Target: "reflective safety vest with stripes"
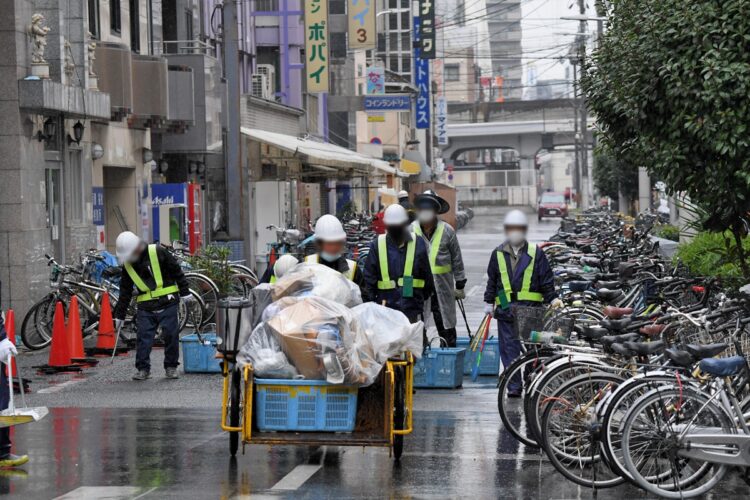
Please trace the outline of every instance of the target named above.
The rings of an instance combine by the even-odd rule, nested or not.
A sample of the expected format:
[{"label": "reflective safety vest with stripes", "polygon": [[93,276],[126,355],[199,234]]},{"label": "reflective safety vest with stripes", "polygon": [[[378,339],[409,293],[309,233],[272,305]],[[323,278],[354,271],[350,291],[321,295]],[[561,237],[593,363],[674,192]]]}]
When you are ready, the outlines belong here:
[{"label": "reflective safety vest with stripes", "polygon": [[[445,224],[443,221],[439,221],[430,241],[430,247],[429,260],[431,268],[433,274],[444,274],[452,272],[452,267],[450,264],[441,266],[437,265],[437,259],[444,230]],[[417,235],[421,237],[424,237],[420,224],[417,221],[414,225],[414,230]]]},{"label": "reflective safety vest with stripes", "polygon": [[137,298],[137,302],[142,302],[156,299],[163,296],[171,294],[175,294],[179,292],[179,287],[175,285],[164,287],[163,280],[157,254],[157,244],[149,244],[148,251],[151,268],[155,283],[155,289],[151,290],[137,273],[130,263],[125,263],[124,267],[132,281],[140,292]]},{"label": "reflective safety vest with stripes", "polygon": [[269,282],[271,284],[275,283],[277,280],[277,278],[275,274],[273,274],[270,279]]},{"label": "reflective safety vest with stripes", "polygon": [[[345,277],[351,281],[354,281],[355,274],[357,266],[357,262],[349,259],[346,259],[348,266],[348,270],[342,273]],[[305,260],[306,263],[319,263],[319,254],[315,253],[306,257]],[[275,274],[272,278],[271,283],[275,282]]]},{"label": "reflective safety vest with stripes", "polygon": [[[398,278],[398,280],[392,280],[389,273],[386,236],[381,234],[378,238],[378,254],[381,279],[376,283],[379,290],[389,290],[396,289],[397,285],[403,287],[405,277],[410,278],[412,277],[416,245],[416,238],[412,236],[407,245],[403,276]],[[412,279],[412,288],[424,288],[426,282],[421,279]]]},{"label": "reflective safety vest with stripes", "polygon": [[505,305],[515,301],[522,301],[543,302],[543,294],[530,291],[535,261],[536,251],[536,246],[529,242],[527,252],[531,259],[524,272],[521,290],[517,292],[512,291],[510,275],[504,254],[500,249],[496,253],[501,278],[502,290],[499,290],[496,299],[496,304],[503,305],[501,300],[500,295],[504,293]]}]

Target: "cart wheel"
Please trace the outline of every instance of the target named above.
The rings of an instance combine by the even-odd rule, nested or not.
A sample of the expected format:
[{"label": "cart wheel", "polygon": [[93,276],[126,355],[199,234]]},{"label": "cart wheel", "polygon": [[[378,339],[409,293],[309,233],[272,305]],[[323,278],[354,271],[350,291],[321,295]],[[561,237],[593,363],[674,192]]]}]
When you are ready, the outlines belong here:
[{"label": "cart wheel", "polygon": [[[240,425],[241,387],[241,373],[239,369],[233,369],[231,376],[230,398],[229,419],[229,425],[232,427],[236,427]],[[240,433],[235,431],[230,433],[230,452],[231,456],[235,456],[238,450]]]},{"label": "cart wheel", "polygon": [[[399,430],[404,430],[406,421],[405,394],[405,377],[403,367],[397,366],[395,369],[394,406],[394,429]],[[403,449],[403,443],[404,435],[394,435],[393,446],[394,457],[396,461],[400,460]]]}]

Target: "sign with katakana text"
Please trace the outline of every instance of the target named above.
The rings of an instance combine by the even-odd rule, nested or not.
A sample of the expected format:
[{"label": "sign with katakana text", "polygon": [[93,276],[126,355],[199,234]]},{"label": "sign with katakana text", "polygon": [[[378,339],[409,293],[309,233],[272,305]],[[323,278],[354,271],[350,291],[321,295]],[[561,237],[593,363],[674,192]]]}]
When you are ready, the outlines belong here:
[{"label": "sign with katakana text", "polygon": [[348,20],[348,40],[350,49],[372,49],[376,48],[376,13],[375,0],[347,0]]},{"label": "sign with katakana text", "polygon": [[327,93],[329,89],[329,76],[328,17],[328,0],[306,0],[304,4],[305,24],[305,68],[308,93]]},{"label": "sign with katakana text", "polygon": [[419,0],[419,44],[420,52],[419,56],[423,59],[435,59],[436,55],[436,34],[435,9],[434,0]]},{"label": "sign with katakana text", "polygon": [[371,66],[366,68],[366,95],[377,95],[385,93],[385,68],[381,66]]},{"label": "sign with katakana text", "polygon": [[363,106],[366,111],[407,111],[411,110],[411,99],[409,95],[405,94],[388,94],[384,95],[369,95],[363,97]]},{"label": "sign with katakana text", "polygon": [[[430,95],[430,61],[420,57],[420,50],[418,47],[422,45],[418,43],[414,49],[414,81],[418,91],[416,100],[415,115],[416,129],[430,129],[431,112]],[[419,16],[413,17],[413,25],[415,39],[420,42],[421,24],[421,20]]]},{"label": "sign with katakana text", "polygon": [[438,145],[448,145],[449,143],[447,129],[448,109],[446,96],[440,96],[436,98],[436,128],[435,133],[437,137],[437,141]]}]

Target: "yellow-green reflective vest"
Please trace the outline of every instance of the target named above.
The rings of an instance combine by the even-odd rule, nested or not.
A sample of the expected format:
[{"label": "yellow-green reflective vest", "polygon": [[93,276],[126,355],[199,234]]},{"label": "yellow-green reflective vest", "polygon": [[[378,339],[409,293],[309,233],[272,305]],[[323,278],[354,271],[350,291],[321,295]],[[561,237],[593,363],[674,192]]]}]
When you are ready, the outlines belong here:
[{"label": "yellow-green reflective vest", "polygon": [[[378,289],[383,290],[390,290],[394,289],[398,286],[403,287],[404,277],[412,277],[416,245],[416,240],[413,236],[407,245],[406,256],[404,267],[403,276],[399,277],[397,281],[391,279],[389,274],[386,235],[380,235],[378,238],[378,254],[381,280],[377,282]],[[412,284],[413,288],[424,288],[426,282],[421,279],[413,279]]]},{"label": "yellow-green reflective vest", "polygon": [[[348,270],[342,274],[351,281],[354,281],[355,274],[357,265],[356,261],[346,259],[348,266]],[[306,257],[305,260],[306,263],[319,263],[319,254],[315,253]],[[271,281],[272,283],[275,281]]]},{"label": "yellow-green reflective vest", "polygon": [[531,292],[530,290],[535,261],[536,249],[535,245],[529,243],[527,252],[531,259],[524,272],[521,290],[515,293],[512,292],[511,281],[509,272],[503,251],[499,250],[496,253],[501,279],[502,289],[498,293],[498,297],[496,297],[496,304],[500,305],[501,301],[499,295],[504,292],[507,304],[514,300],[519,301],[524,301],[543,302],[543,294],[536,292]]},{"label": "yellow-green reflective vest", "polygon": [[273,274],[270,279],[269,282],[271,284],[275,283],[277,280],[277,278],[275,274]]},{"label": "yellow-green reflective vest", "polygon": [[[429,260],[432,272],[435,275],[448,273],[452,272],[452,268],[451,264],[439,266],[437,264],[437,258],[444,230],[445,224],[443,221],[439,221],[430,241],[430,247]],[[414,225],[415,232],[420,238],[424,236],[418,221]]]},{"label": "yellow-green reflective vest", "polygon": [[156,287],[151,291],[129,262],[124,264],[124,268],[139,291],[137,298],[137,302],[142,302],[156,299],[165,295],[174,294],[179,292],[179,287],[175,285],[164,287],[160,266],[157,254],[157,247],[155,243],[148,245],[148,251],[152,272]]}]

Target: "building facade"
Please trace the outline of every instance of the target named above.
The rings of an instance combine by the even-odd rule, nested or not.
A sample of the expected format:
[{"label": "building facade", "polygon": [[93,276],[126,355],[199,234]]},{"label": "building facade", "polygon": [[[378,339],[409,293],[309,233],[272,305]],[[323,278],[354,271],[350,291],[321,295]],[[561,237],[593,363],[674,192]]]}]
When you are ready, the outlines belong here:
[{"label": "building facade", "polygon": [[502,77],[502,95],[504,99],[522,99],[522,92],[523,67],[522,60],[522,30],[521,21],[522,17],[521,0],[486,0],[492,70],[492,77]]}]

